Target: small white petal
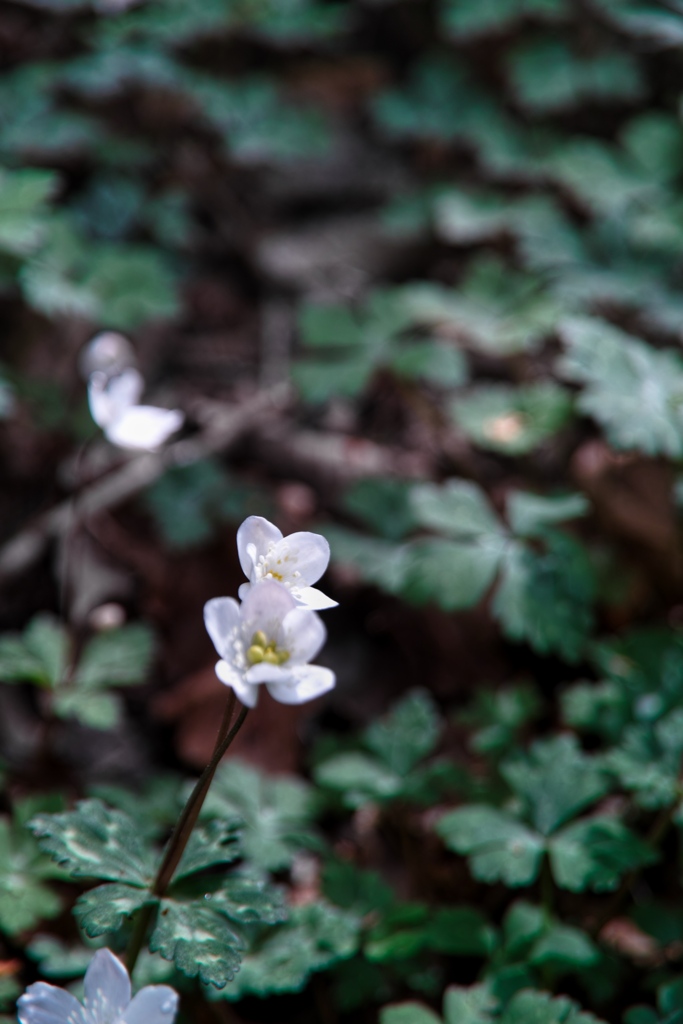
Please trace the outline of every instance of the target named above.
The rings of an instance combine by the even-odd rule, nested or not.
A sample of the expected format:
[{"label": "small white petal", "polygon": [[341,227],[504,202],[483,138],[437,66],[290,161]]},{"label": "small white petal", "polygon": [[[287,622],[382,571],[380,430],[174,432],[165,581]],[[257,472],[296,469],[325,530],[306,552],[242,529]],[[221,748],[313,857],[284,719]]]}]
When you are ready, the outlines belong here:
[{"label": "small white petal", "polygon": [[178,1009],[178,996],[172,988],[162,985],[157,986],[148,986],[140,990],[133,999],[127,1010],[117,1024],[173,1024]]},{"label": "small white petal", "polygon": [[240,615],[239,606],[236,599],[220,597],[209,600],[204,607],[204,624],[217,652],[223,658],[230,662],[232,658],[231,642],[240,625]]},{"label": "small white petal", "polygon": [[246,706],[250,708],[255,707],[258,699],[258,687],[249,683],[242,674],[235,671],[234,668],[225,661],[221,660],[216,664],[215,671],[217,676],[221,682],[232,688],[241,702]]},{"label": "small white petal", "polygon": [[295,598],[304,606],[317,611],[338,607],[338,603],[330,598],[321,591],[313,587],[303,587],[293,591]]},{"label": "small white petal", "polygon": [[95,422],[101,427],[105,429],[118,420],[127,410],[137,405],[144,389],[144,381],[140,373],[131,367],[112,377],[99,370],[91,375],[88,386],[88,397],[91,414]]},{"label": "small white petal", "polygon": [[250,667],[245,674],[245,678],[249,684],[274,683],[285,683],[291,678],[292,674],[289,668],[278,665],[271,665],[266,662],[262,662]]},{"label": "small white petal", "polygon": [[42,982],[31,984],[26,991],[19,999],[17,1003],[18,1018],[19,1024],[93,1024],[87,1018],[85,1010],[73,995],[55,986]]},{"label": "small white petal", "polygon": [[153,451],[162,446],[171,435],[181,428],[185,417],[181,411],[149,406],[133,406],[125,411],[105,428],[105,434],[110,442],[122,448]]},{"label": "small white petal", "polygon": [[238,591],[238,595],[241,601],[243,602],[252,586],[252,583],[246,582],[239,586]]},{"label": "small white petal", "polygon": [[267,683],[267,688],[272,697],[281,703],[293,705],[303,703],[316,698],[332,689],[336,682],[334,673],[329,669],[319,666],[304,665],[293,668],[291,673],[292,679],[289,684],[281,683]]},{"label": "small white petal", "polygon": [[322,648],[326,638],[326,630],[319,616],[313,611],[307,608],[296,607],[284,617],[279,633],[276,638],[278,647],[288,652],[290,656],[289,663],[296,665],[304,664],[312,660]]},{"label": "small white petal", "polygon": [[282,539],[282,532],[265,518],[258,516],[250,516],[242,523],[237,532],[237,545],[240,564],[246,576],[253,582],[254,566],[253,549],[250,553],[247,549],[252,546],[255,551],[256,559],[266,553],[270,544],[276,543]]},{"label": "small white petal", "polygon": [[104,1024],[116,1021],[131,1000],[131,986],[128,973],[122,963],[106,948],[96,952],[87,970],[84,981],[85,1001],[86,1010],[93,1021]]},{"label": "small white petal", "polygon": [[289,535],[276,545],[268,560],[268,568],[281,574],[285,579],[290,580],[294,571],[298,572],[301,585],[305,587],[316,582],[326,570],[330,557],[329,543],[321,535],[309,532],[298,532]]},{"label": "small white petal", "polygon": [[241,606],[242,634],[247,645],[251,642],[251,638],[255,632],[262,630],[270,640],[278,635],[282,621],[289,612],[297,607],[296,601],[287,588],[274,581],[264,580],[251,587]]}]

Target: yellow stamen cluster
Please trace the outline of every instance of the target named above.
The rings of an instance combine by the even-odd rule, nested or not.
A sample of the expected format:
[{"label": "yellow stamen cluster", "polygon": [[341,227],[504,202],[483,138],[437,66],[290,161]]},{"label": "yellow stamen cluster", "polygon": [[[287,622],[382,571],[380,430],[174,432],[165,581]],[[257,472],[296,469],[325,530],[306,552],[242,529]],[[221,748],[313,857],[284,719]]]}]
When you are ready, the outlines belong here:
[{"label": "yellow stamen cluster", "polygon": [[273,665],[282,665],[288,660],[290,656],[288,651],[278,651],[275,641],[269,641],[263,631],[259,630],[252,636],[251,644],[246,653],[247,661],[252,665],[259,664],[264,662]]}]

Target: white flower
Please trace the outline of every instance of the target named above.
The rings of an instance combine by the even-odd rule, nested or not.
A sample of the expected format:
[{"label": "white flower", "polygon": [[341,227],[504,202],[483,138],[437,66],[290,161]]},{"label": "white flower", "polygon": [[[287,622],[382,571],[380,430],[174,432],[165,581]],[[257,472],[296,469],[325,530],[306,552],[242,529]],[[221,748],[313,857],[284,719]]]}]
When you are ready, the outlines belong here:
[{"label": "white flower", "polygon": [[319,617],[313,610],[299,606],[291,592],[275,581],[265,580],[248,591],[241,606],[233,598],[215,598],[205,604],[204,617],[207,630],[221,659],[216,666],[216,673],[221,682],[231,687],[246,707],[253,707],[257,704],[259,684],[265,684],[269,692],[277,701],[287,704],[299,704],[315,698],[331,689],[335,683],[334,673],[325,667],[307,664],[320,650],[326,638],[326,631]]},{"label": "white flower", "polygon": [[299,604],[318,610],[334,607],[338,604],[312,586],[325,573],[330,557],[329,543],[321,535],[309,532],[297,532],[284,537],[279,529],[263,517],[251,516],[244,521],[237,532],[237,544],[240,563],[250,582],[242,585],[239,590],[239,598],[244,598],[253,585],[265,579],[272,579],[281,583],[288,589]]},{"label": "white flower", "polygon": [[85,1001],[84,1006],[70,993],[53,985],[42,982],[31,984],[17,1002],[19,1024],[173,1024],[177,1010],[178,996],[173,989],[165,985],[144,987],[131,999],[131,983],[125,967],[108,949],[99,949],[89,966],[84,979]]},{"label": "white flower", "polygon": [[102,371],[96,371],[90,376],[88,384],[88,397],[91,414],[96,423],[103,429],[108,440],[119,447],[129,449],[154,450],[158,448],[181,427],[184,417],[181,411],[138,404],[144,388],[144,380],[136,369],[129,367],[113,377]]}]

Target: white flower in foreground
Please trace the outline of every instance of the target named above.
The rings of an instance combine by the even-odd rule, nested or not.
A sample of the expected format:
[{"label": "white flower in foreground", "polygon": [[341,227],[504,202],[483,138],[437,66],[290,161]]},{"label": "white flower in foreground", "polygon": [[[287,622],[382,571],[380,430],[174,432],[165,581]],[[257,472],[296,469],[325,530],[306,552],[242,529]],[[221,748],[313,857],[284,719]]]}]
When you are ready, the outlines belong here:
[{"label": "white flower in foreground", "polygon": [[215,598],[205,604],[204,617],[207,630],[221,659],[216,666],[216,673],[221,682],[231,687],[246,707],[254,707],[257,702],[259,685],[264,684],[275,700],[287,704],[300,704],[317,697],[333,688],[336,679],[332,670],[307,663],[321,650],[326,638],[326,631],[321,619],[313,610],[298,606],[291,592],[275,581],[265,580],[249,590],[241,606],[233,598]]},{"label": "white flower in foreground", "polygon": [[158,448],[183,425],[184,416],[180,411],[138,404],[144,388],[144,380],[136,369],[130,367],[112,377],[98,370],[92,374],[88,383],[88,397],[91,414],[94,420],[103,430],[108,440],[119,447],[129,449],[154,450]]},{"label": "white flower in foreground", "polygon": [[279,529],[263,517],[251,516],[244,521],[237,532],[237,544],[240,563],[250,582],[242,585],[239,590],[239,598],[244,598],[253,585],[263,580],[271,579],[283,584],[291,593],[298,603],[317,610],[335,607],[337,603],[312,586],[324,573],[329,562],[330,554],[329,543],[321,535],[309,532],[297,532],[284,537]]},{"label": "white flower in foreground", "polygon": [[131,999],[131,983],[125,967],[107,948],[97,951],[87,970],[84,981],[85,1001],[84,1006],[70,993],[53,985],[42,982],[31,984],[18,1001],[17,1006],[19,1024],[173,1024],[177,1010],[178,996],[173,989],[165,985],[144,987]]}]

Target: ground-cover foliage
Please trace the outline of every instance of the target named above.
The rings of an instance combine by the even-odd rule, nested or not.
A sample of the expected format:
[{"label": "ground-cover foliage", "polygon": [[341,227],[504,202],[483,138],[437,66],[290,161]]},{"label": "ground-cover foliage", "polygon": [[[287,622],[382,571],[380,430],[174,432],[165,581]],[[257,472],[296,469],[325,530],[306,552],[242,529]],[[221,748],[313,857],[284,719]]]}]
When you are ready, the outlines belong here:
[{"label": "ground-cover foliage", "polygon": [[683,330],[683,5],[677,0],[346,0],[0,0],[0,300],[5,328],[0,360],[0,782],[0,1023],[150,1024],[222,1021],[345,1024],[681,1024],[683,1020],[683,605]]}]

